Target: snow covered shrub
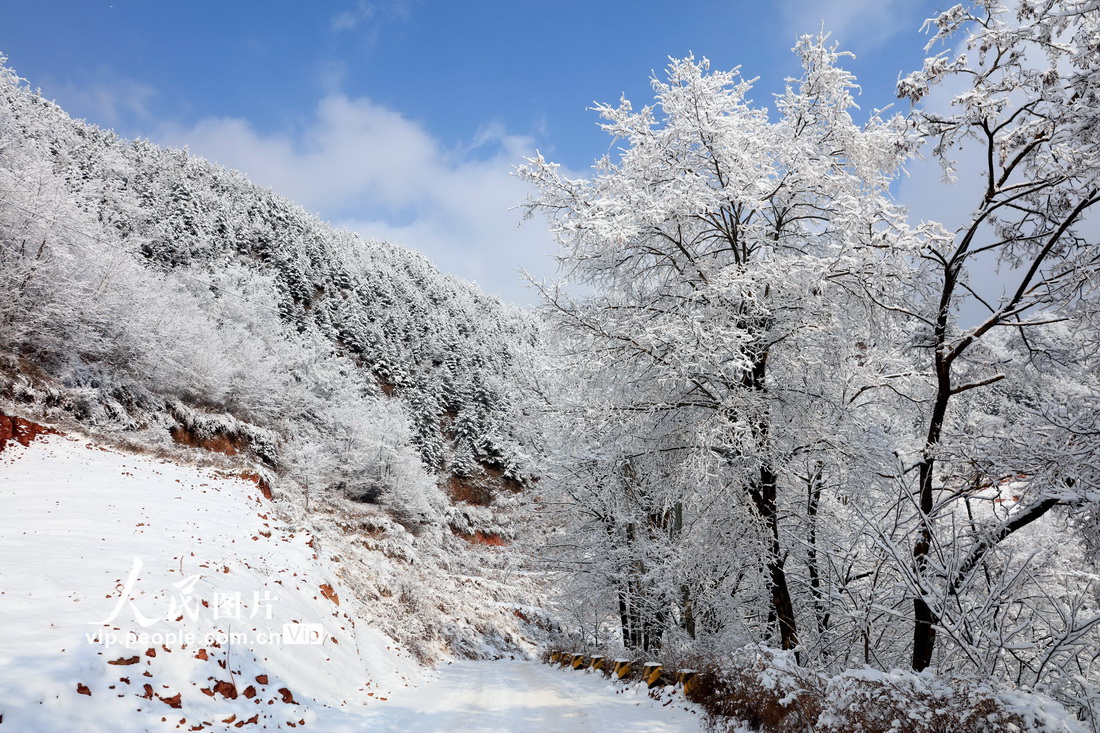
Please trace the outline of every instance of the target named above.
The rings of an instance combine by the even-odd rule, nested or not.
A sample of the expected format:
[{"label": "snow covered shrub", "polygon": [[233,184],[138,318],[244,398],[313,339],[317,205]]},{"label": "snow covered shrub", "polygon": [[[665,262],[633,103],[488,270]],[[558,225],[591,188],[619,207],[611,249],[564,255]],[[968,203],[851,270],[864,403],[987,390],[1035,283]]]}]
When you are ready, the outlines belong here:
[{"label": "snow covered shrub", "polygon": [[969,731],[976,733],[1011,730],[1023,730],[1022,721],[999,708],[995,694],[989,686],[975,683],[961,690],[931,674],[895,671],[890,673],[865,670],[844,673],[830,680],[826,692],[825,710],[818,722],[818,730],[831,733],[922,733],[934,731]]},{"label": "snow covered shrub", "polygon": [[416,451],[408,418],[400,404],[384,397],[364,396],[347,379],[329,381],[327,399],[313,407],[307,419],[300,420],[287,443],[287,463],[295,480],[311,491],[345,498],[351,501],[385,506],[402,526],[414,534],[422,526],[442,523],[446,500]]},{"label": "snow covered shrub", "polygon": [[725,723],[746,723],[754,729],[779,732],[811,730],[821,711],[822,678],[816,673],[798,666],[791,653],[756,646],[743,649],[728,658],[724,658],[702,668],[688,698],[707,710],[711,726],[720,730]]},{"label": "snow covered shrub", "polygon": [[928,672],[894,671],[887,673],[868,669],[847,671],[830,679],[824,694],[823,711],[813,730],[823,733],[990,733],[1006,731],[1021,733],[1049,733],[1084,729],[1061,705],[1048,697],[1030,693],[1006,693],[997,690],[991,681],[968,678],[943,678]]},{"label": "snow covered shrub", "polygon": [[166,406],[169,413],[178,423],[171,431],[176,442],[232,455],[242,452],[249,451],[269,466],[277,465],[278,459],[276,447],[276,436],[273,432],[240,420],[229,414],[222,413],[210,414],[189,407],[179,401],[169,401]]},{"label": "snow covered shrub", "polygon": [[939,676],[927,670],[920,673],[896,670],[887,673],[871,669],[848,670],[831,677],[797,665],[791,653],[760,647],[750,647],[702,666],[687,698],[707,710],[709,724],[713,730],[742,730],[746,724],[753,730],[828,733],[1081,733],[1088,729],[1061,704],[1047,695],[1020,691],[1006,691],[991,679]]}]

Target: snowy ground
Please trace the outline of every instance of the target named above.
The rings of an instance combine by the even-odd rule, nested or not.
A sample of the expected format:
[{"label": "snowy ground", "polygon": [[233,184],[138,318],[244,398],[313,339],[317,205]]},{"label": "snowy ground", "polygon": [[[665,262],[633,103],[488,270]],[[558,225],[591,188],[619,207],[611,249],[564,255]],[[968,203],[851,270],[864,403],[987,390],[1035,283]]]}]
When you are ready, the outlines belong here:
[{"label": "snowy ground", "polygon": [[637,690],[619,691],[598,677],[521,662],[455,662],[430,675],[386,637],[359,622],[335,567],[316,555],[310,534],[279,521],[274,507],[250,481],[105,449],[74,437],[49,436],[24,448],[12,443],[0,455],[0,665],[0,733],[194,730],[445,731],[536,731],[566,723],[571,730],[698,731],[696,716],[674,702],[663,706]]},{"label": "snowy ground", "polygon": [[561,730],[579,733],[615,731],[619,733],[667,733],[702,730],[698,715],[685,704],[678,693],[671,693],[663,703],[650,698],[640,686],[618,690],[600,675],[517,661],[481,662],[464,661],[442,666],[438,678],[420,688],[398,691],[388,702],[387,706],[376,708],[368,730],[389,733],[408,731],[428,733],[450,733],[455,731],[528,732]]}]

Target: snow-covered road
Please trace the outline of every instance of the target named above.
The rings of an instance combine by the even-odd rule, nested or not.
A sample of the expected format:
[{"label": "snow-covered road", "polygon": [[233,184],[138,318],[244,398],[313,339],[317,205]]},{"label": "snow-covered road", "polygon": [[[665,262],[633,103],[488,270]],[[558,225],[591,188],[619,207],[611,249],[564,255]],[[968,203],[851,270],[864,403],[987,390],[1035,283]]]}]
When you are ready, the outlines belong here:
[{"label": "snow-covered road", "polygon": [[371,731],[433,733],[484,732],[533,733],[556,730],[578,733],[615,731],[619,733],[666,733],[703,730],[698,715],[688,710],[678,694],[667,705],[652,699],[641,689],[620,689],[599,675],[560,669],[535,663],[514,661],[476,662],[464,661],[442,666],[435,679],[418,688],[403,690],[373,709],[377,717],[370,720],[365,729]]}]

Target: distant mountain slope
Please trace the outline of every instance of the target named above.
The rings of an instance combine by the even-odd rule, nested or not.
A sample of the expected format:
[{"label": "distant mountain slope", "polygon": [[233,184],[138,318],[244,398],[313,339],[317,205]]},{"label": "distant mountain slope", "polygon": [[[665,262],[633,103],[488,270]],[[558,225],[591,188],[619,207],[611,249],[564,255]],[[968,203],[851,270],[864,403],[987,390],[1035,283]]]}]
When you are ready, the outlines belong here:
[{"label": "distant mountain slope", "polygon": [[368,241],[338,230],[240,175],[179,151],[131,141],[73,119],[26,87],[0,56],[0,293],[0,414],[23,415],[170,456],[192,447],[227,455],[221,462],[253,473],[265,492],[273,490],[284,517],[295,517],[316,532],[348,533],[359,547],[387,558],[385,574],[360,578],[362,597],[409,607],[409,622],[378,621],[425,660],[452,651],[478,655],[523,646],[514,609],[527,595],[511,585],[515,566],[507,549],[526,477],[524,452],[514,430],[510,372],[518,352],[532,345],[536,333],[529,315],[436,270],[425,258],[395,245]]},{"label": "distant mountain slope", "polygon": [[[517,344],[532,340],[528,316],[437,270],[423,257],[391,244],[361,241],[354,234],[335,230],[298,207],[239,175],[179,150],[165,150],[143,141],[127,142],[111,133],[69,118],[62,110],[19,85],[13,71],[3,70],[0,155],[6,178],[0,191],[0,225],[6,262],[19,265],[5,279],[17,296],[6,308],[20,308],[33,289],[61,284],[25,282],[47,274],[39,259],[69,255],[128,259],[146,266],[141,282],[119,282],[127,273],[109,272],[108,287],[170,286],[183,290],[218,327],[246,312],[270,331],[290,333],[311,352],[339,358],[343,369],[360,368],[368,378],[356,384],[368,397],[391,393],[406,407],[416,445],[428,465],[468,477],[487,466],[519,479],[522,462],[503,415],[509,401],[502,383]],[[268,427],[275,415],[263,414],[265,405],[220,384],[214,393],[186,394],[201,385],[152,385],[155,389]],[[39,354],[34,331],[5,328],[0,345],[10,354],[48,356],[54,372],[82,346],[73,339],[55,345],[54,354]],[[99,293],[85,272],[69,272],[68,276]],[[84,321],[119,314],[81,310]],[[157,299],[148,291],[137,308],[157,307]],[[103,360],[90,353],[84,368],[100,366]],[[284,362],[296,382],[302,376]],[[73,300],[90,293],[68,293]]]}]

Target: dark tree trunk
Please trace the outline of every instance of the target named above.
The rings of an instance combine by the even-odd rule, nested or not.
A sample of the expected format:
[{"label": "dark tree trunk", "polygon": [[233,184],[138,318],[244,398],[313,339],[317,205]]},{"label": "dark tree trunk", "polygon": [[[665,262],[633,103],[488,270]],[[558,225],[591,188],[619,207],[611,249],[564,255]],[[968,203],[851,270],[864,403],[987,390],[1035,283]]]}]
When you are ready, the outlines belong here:
[{"label": "dark tree trunk", "polygon": [[[932,538],[931,520],[930,516],[933,506],[933,478],[934,460],[929,454],[920,466],[919,479],[919,492],[920,526],[917,539],[913,548],[913,560],[917,581],[922,584],[914,598],[914,626],[912,666],[915,671],[922,671],[930,665],[935,644],[937,616],[922,595],[931,591],[923,585]],[[927,445],[929,450],[937,444],[942,422],[942,412],[938,420],[933,416],[932,425],[937,434],[935,442],[931,439]]]},{"label": "dark tree trunk", "polygon": [[922,671],[930,665],[935,647],[937,616],[923,596],[931,591],[924,584],[932,538],[931,515],[934,503],[935,453],[940,441],[948,404],[952,395],[951,374],[952,359],[945,346],[947,325],[951,300],[957,278],[957,271],[949,267],[945,274],[945,287],[940,305],[936,327],[936,346],[934,357],[937,387],[927,430],[923,459],[919,467],[919,498],[920,526],[912,554],[916,580],[920,585],[914,600],[914,625],[912,666],[915,671]]},{"label": "dark tree trunk", "polygon": [[757,510],[765,521],[769,531],[769,550],[766,564],[771,588],[772,607],[779,630],[781,646],[784,650],[795,649],[799,642],[795,614],[785,572],[785,559],[782,554],[779,536],[778,517],[776,498],[776,474],[768,467],[761,467],[760,472],[760,482],[757,505]]},{"label": "dark tree trunk", "polygon": [[817,517],[821,498],[823,478],[823,467],[819,462],[807,478],[807,501],[808,539],[807,562],[811,593],[813,600],[818,633],[823,636],[828,629],[830,619],[821,585],[821,580],[817,554]]},{"label": "dark tree trunk", "polygon": [[618,605],[623,643],[629,648],[633,646],[632,633],[632,626],[628,600],[626,592],[620,590],[618,594]]},{"label": "dark tree trunk", "polygon": [[691,593],[689,586],[685,584],[681,586],[681,626],[691,639],[696,639],[696,621],[692,603]]},{"label": "dark tree trunk", "polygon": [[[785,571],[785,558],[782,552],[779,533],[777,490],[778,477],[768,457],[770,440],[769,416],[765,414],[758,418],[754,427],[756,441],[764,456],[755,481],[747,489],[758,515],[764,523],[768,534],[768,551],[765,563],[771,594],[771,611],[769,615],[778,626],[781,648],[785,650],[796,649],[799,643],[796,618]],[[752,371],[747,375],[746,386],[755,391],[766,392],[767,350],[758,354],[754,360]]]}]

